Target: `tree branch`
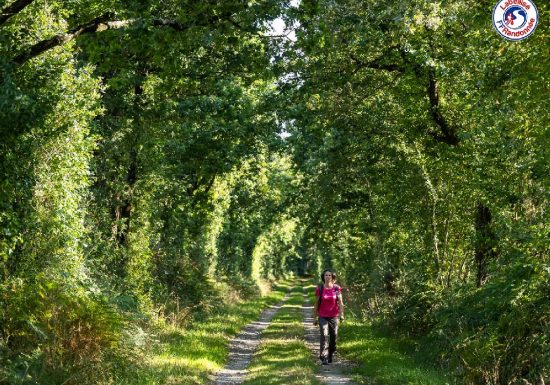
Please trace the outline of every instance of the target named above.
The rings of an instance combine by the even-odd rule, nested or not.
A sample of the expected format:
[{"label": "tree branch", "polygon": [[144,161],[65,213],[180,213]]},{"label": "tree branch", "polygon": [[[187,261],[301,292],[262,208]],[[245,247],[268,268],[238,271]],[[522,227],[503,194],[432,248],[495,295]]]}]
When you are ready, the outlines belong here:
[{"label": "tree branch", "polygon": [[[39,42],[32,46],[24,52],[18,55],[13,61],[15,64],[20,65],[50,49],[64,44],[71,41],[84,34],[100,32],[107,30],[112,30],[126,28],[143,20],[138,19],[134,19],[115,21],[109,21],[112,15],[108,13],[97,18],[66,33],[59,34],[51,38]],[[183,31],[190,27],[173,20],[161,19],[155,19],[151,22],[153,26],[167,26],[179,31]]]},{"label": "tree branch", "polygon": [[155,26],[161,27],[165,26],[170,27],[175,30],[180,32],[184,31],[190,27],[191,26],[185,25],[184,25],[174,20],[164,19],[155,19],[152,21],[152,25]]},{"label": "tree branch", "polygon": [[100,30],[119,28],[126,26],[128,22],[107,22],[113,16],[109,12],[97,18],[66,33],[59,34],[49,39],[43,40],[35,44],[25,51],[17,56],[13,61],[17,65],[21,65],[33,58],[38,56],[44,52],[53,48],[64,44],[73,40],[83,34],[90,33],[94,33]]},{"label": "tree branch", "polygon": [[[60,46],[75,39],[84,34],[94,33],[125,28],[141,23],[145,25],[148,21],[144,19],[110,20],[115,16],[111,13],[107,13],[91,21],[65,33],[58,34],[51,38],[39,42],[30,47],[24,52],[19,54],[12,62],[19,66],[31,59],[38,56],[44,52],[58,46]],[[219,17],[214,18],[205,18],[197,24],[185,25],[177,21],[168,19],[154,19],[149,21],[151,25],[157,27],[169,27],[179,32],[185,31],[193,26],[204,26],[225,20]]]},{"label": "tree branch", "polygon": [[440,129],[442,135],[434,135],[435,139],[454,146],[458,145],[459,141],[454,128],[450,126],[442,114],[440,108],[440,102],[437,82],[435,78],[435,71],[431,68],[428,73],[428,87],[427,87],[430,104],[430,112],[434,121]]},{"label": "tree branch", "polygon": [[17,0],[9,6],[0,11],[0,25],[4,24],[8,19],[17,14],[27,6],[31,4],[34,0]]},{"label": "tree branch", "polygon": [[[406,54],[403,50],[398,50],[406,66],[410,66],[418,78],[425,78],[427,71],[428,80],[427,89],[430,105],[430,114],[435,124],[439,127],[440,133],[436,134],[432,134],[435,140],[454,146],[459,145],[459,138],[457,137],[455,128],[449,124],[441,112],[440,101],[437,82],[433,68],[427,70],[421,66],[409,60]],[[357,58],[353,55],[349,56],[358,65],[353,72],[354,74],[359,70],[363,68],[368,68],[403,73],[405,72],[405,68],[396,64],[383,64],[379,62],[384,56],[384,54],[371,62],[366,63]]]},{"label": "tree branch", "polygon": [[351,53],[350,58],[356,63],[356,67],[353,71],[353,75],[360,70],[366,68],[379,70],[383,70],[391,72],[399,72],[403,74],[404,70],[401,66],[394,64],[383,64],[379,62],[385,55],[382,55],[376,59],[370,62],[365,62],[359,59]]}]

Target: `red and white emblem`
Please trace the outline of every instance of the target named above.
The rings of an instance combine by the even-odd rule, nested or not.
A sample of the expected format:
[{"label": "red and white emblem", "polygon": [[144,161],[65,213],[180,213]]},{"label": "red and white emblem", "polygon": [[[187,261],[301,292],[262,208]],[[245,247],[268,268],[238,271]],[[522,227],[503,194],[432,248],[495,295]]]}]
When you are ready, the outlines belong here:
[{"label": "red and white emblem", "polygon": [[538,23],[538,11],[534,3],[530,0],[501,0],[495,5],[493,12],[493,24],[498,33],[506,39],[515,41],[524,39],[533,33]]}]

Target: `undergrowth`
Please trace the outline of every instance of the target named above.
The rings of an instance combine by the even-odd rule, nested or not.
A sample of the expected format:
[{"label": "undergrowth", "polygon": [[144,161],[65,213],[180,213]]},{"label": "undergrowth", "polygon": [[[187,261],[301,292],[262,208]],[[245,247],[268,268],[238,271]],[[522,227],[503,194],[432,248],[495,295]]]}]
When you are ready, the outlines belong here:
[{"label": "undergrowth", "polygon": [[258,317],[263,308],[279,301],[289,289],[285,283],[273,285],[273,290],[263,296],[245,283],[230,285],[226,283],[210,281],[201,295],[201,301],[191,308],[172,304],[169,313],[141,313],[137,309],[125,310],[99,296],[81,291],[78,286],[70,287],[65,283],[37,276],[34,282],[19,280],[3,285],[0,291],[2,306],[0,313],[0,385],[43,385],[47,384],[80,385],[148,385],[177,383],[181,385],[206,383],[208,375],[223,366],[227,357],[227,342],[245,325]]},{"label": "undergrowth", "polygon": [[[220,302],[213,305],[208,313],[199,314],[194,320],[180,325],[170,324],[158,325],[156,330],[152,331],[147,338],[147,343],[141,349],[138,358],[121,362],[112,367],[112,377],[104,384],[131,385],[152,385],[163,384],[194,385],[207,383],[209,375],[222,368],[226,361],[228,353],[227,349],[229,340],[233,337],[247,324],[256,319],[264,308],[280,301],[288,290],[288,286],[283,283],[275,285],[272,292],[264,296],[227,303]],[[222,287],[222,291],[233,290],[228,287]]]},{"label": "undergrowth", "polygon": [[395,337],[385,330],[370,323],[348,318],[340,329],[339,353],[358,364],[354,369],[354,377],[358,384],[368,384],[375,383],[381,385],[409,384],[414,385],[441,385],[453,383],[453,379],[445,375],[443,371],[433,366],[433,357],[427,346],[423,349],[409,341]]}]

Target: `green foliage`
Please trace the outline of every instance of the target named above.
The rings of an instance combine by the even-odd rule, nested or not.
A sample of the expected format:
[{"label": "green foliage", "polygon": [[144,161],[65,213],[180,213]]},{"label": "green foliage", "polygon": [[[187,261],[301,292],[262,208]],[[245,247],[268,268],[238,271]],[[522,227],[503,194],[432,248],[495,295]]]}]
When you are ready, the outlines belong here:
[{"label": "green foliage", "polygon": [[[545,296],[540,274],[525,275],[526,270],[548,271],[548,179],[540,174],[540,162],[548,162],[548,116],[544,91],[549,66],[540,64],[548,29],[545,25],[530,39],[518,44],[503,41],[490,27],[491,5],[481,3],[410,1],[395,3],[347,0],[340,2],[302,2],[298,8],[289,10],[289,18],[298,21],[297,40],[279,64],[293,75],[285,79],[283,98],[292,98],[295,106],[282,112],[290,133],[289,148],[305,183],[300,186],[305,197],[297,208],[304,229],[301,244],[312,267],[334,266],[351,292],[352,304],[360,308],[362,315],[389,323],[396,333],[421,339],[428,335],[441,354],[441,361],[468,383],[539,383],[548,376],[546,343],[544,339],[548,327],[547,308],[537,301]],[[515,296],[513,288],[527,294],[526,308],[514,312]],[[541,15],[549,14],[547,4],[540,4]],[[530,326],[520,313],[536,321]]]},{"label": "green foliage", "polygon": [[15,384],[39,384],[51,381],[59,381],[74,384],[99,378],[94,368],[101,364],[105,357],[113,354],[119,344],[123,322],[120,316],[106,300],[80,285],[71,285],[66,282],[40,275],[33,279],[14,279],[5,281],[0,288],[1,307],[0,320],[1,327],[0,332],[2,353],[0,379]]},{"label": "green foliage", "polygon": [[[7,365],[0,381],[9,383],[34,382],[94,383],[101,371],[108,379],[110,360],[132,360],[133,344],[117,348],[124,334],[154,322],[184,325],[208,312],[220,299],[212,294],[212,278],[228,273],[237,277],[231,284],[244,295],[252,296],[258,293],[261,276],[251,277],[251,256],[256,237],[277,220],[283,220],[285,179],[281,181],[276,169],[285,157],[271,154],[278,130],[272,107],[265,103],[274,90],[268,41],[262,36],[268,21],[281,12],[282,2],[211,2],[203,4],[184,2],[125,4],[114,0],[79,2],[31,2],[0,26],[0,229],[0,282],[3,300],[1,361]],[[243,215],[254,219],[235,247],[223,244],[241,219],[239,207],[231,206],[234,196],[251,194],[249,202],[256,198],[253,185],[243,189],[254,162],[261,163],[262,200],[271,207],[255,204]],[[78,323],[85,323],[81,336],[74,331]],[[276,274],[266,271],[262,276],[282,275],[281,265]],[[85,24],[78,36],[72,33]],[[1,2],[2,11],[11,2]]]},{"label": "green foliage", "polygon": [[464,368],[465,378],[468,382],[497,383],[503,379],[514,383],[523,378],[530,382],[536,383],[545,373],[550,355],[550,346],[547,339],[550,309],[548,303],[548,275],[543,264],[539,261],[526,259],[525,256],[516,255],[517,261],[500,275],[477,291],[459,293],[446,301],[450,305],[441,310],[437,318],[438,323],[434,331],[445,336],[448,343],[447,349],[452,349],[457,355],[446,355],[448,359],[461,360],[455,364]]},{"label": "green foliage", "polygon": [[[469,383],[534,383],[548,376],[548,249],[549,127],[547,50],[548,24],[541,22],[535,34],[519,44],[502,40],[490,27],[491,4],[459,1],[357,1],[171,1],[125,2],[110,0],[33,1],[0,24],[0,282],[3,310],[1,358],[12,383],[27,381],[21,373],[80,381],[108,355],[125,356],[115,348],[125,330],[167,320],[180,327],[212,307],[212,279],[223,281],[227,276],[238,291],[254,296],[264,281],[294,273],[317,273],[328,265],[336,269],[362,315],[385,321],[401,334],[433,340],[443,363]],[[295,27],[296,41],[266,35],[270,21],[279,16]],[[548,4],[538,4],[541,21],[550,17]],[[85,352],[70,348],[72,339],[95,341],[81,344]],[[79,336],[73,329],[80,321],[88,325]],[[14,3],[0,0],[1,11]],[[84,356],[94,361],[84,366]]]}]

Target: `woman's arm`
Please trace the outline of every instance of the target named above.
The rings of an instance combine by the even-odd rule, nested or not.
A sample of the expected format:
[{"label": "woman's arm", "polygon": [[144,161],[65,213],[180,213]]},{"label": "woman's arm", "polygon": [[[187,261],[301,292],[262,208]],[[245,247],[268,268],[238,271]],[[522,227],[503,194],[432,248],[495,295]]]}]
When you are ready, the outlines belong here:
[{"label": "woman's arm", "polygon": [[315,298],[314,307],[313,305],[314,311],[314,316],[318,317],[319,315],[319,308],[318,310],[319,304],[319,298],[317,295]]},{"label": "woman's arm", "polygon": [[315,301],[313,306],[314,312],[313,316],[314,322],[313,320],[314,325],[317,325],[318,321],[319,313],[319,308],[318,310],[319,304],[319,298],[316,294],[315,299]]},{"label": "woman's arm", "polygon": [[342,297],[341,293],[338,297],[338,303],[339,313],[339,317],[342,321],[344,318],[344,306],[342,298]]}]

